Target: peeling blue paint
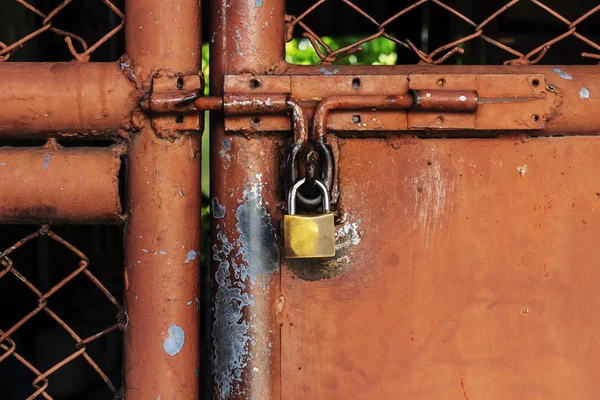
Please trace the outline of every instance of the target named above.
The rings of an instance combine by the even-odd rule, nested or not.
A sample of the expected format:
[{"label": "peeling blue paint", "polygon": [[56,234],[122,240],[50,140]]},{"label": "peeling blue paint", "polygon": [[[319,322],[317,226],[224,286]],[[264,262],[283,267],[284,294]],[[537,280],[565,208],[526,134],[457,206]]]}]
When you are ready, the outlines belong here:
[{"label": "peeling blue paint", "polygon": [[224,148],[225,148],[226,151],[229,151],[231,147],[231,143],[226,139],[222,139],[222,143]]},{"label": "peeling blue paint", "polygon": [[235,262],[236,257],[229,257],[235,247],[222,232],[217,232],[217,244],[213,245],[213,260],[219,263],[215,275],[215,281],[218,286],[214,300],[214,320],[212,332],[214,347],[214,353],[212,361],[215,381],[220,389],[221,398],[229,398],[236,382],[241,382],[243,369],[247,366],[249,354],[249,326],[243,315],[244,308],[254,303],[247,293],[244,293],[245,285],[239,282],[233,282],[231,278],[231,268],[239,276],[240,265]]},{"label": "peeling blue paint", "polygon": [[[243,40],[240,29],[236,27],[235,32],[234,41],[236,44],[236,48],[235,53],[240,56],[244,56],[244,52],[241,51],[241,44]],[[232,56],[235,60],[235,56],[232,52]]]},{"label": "peeling blue paint", "polygon": [[582,99],[590,99],[590,91],[586,87],[582,87],[579,94]]},{"label": "peeling blue paint", "polygon": [[199,253],[194,250],[190,250],[187,254],[187,256],[184,262],[187,264],[191,261],[194,261]]},{"label": "peeling blue paint", "polygon": [[263,3],[263,0],[257,0],[255,1],[256,7],[262,7]]},{"label": "peeling blue paint", "polygon": [[318,71],[325,75],[336,75],[340,70],[337,68],[332,68],[332,70],[331,71],[324,67],[320,68],[319,67]]},{"label": "peeling blue paint", "polygon": [[221,219],[225,217],[226,213],[226,208],[219,203],[218,198],[214,197],[212,200],[212,205],[211,209],[212,211],[213,217],[217,219]]},{"label": "peeling blue paint", "polygon": [[248,267],[244,274],[242,272],[242,281],[246,280],[246,273],[253,281],[264,276],[270,276],[273,272],[277,271],[278,265],[278,248],[277,244],[276,231],[272,224],[271,218],[267,211],[263,206],[263,202],[261,192],[262,188],[259,183],[252,186],[244,192],[244,202],[238,208],[236,214],[237,223],[236,225],[240,236],[242,260],[247,263]]},{"label": "peeling blue paint", "polygon": [[43,170],[46,171],[48,169],[50,161],[50,155],[48,152],[44,157],[44,163]]},{"label": "peeling blue paint", "polygon": [[252,353],[251,346],[254,342],[254,334],[268,328],[253,311],[249,317],[248,308],[253,309],[254,299],[250,288],[257,286],[266,288],[273,273],[278,270],[278,251],[276,230],[273,226],[271,217],[263,203],[261,175],[259,174],[251,183],[246,184],[242,199],[236,211],[237,222],[232,233],[240,236],[232,241],[227,235],[227,226],[218,224],[217,228],[216,242],[213,246],[213,261],[217,263],[214,283],[217,287],[213,305],[213,314],[215,318],[212,331],[214,350],[212,362],[215,382],[219,389],[220,399],[229,399],[242,382],[242,374],[253,357],[270,357],[270,349],[264,349],[264,354]]},{"label": "peeling blue paint", "polygon": [[552,72],[559,73],[560,77],[567,80],[573,80],[573,77],[564,71],[559,68],[552,68]]},{"label": "peeling blue paint", "polygon": [[181,327],[175,324],[168,328],[168,337],[164,340],[163,345],[164,350],[168,355],[172,357],[179,353],[183,347],[185,340],[185,333]]}]

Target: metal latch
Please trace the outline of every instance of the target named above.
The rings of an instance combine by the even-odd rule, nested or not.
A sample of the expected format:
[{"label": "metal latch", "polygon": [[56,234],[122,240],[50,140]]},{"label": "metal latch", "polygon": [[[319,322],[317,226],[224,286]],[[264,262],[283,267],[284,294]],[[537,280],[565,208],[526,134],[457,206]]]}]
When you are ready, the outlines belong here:
[{"label": "metal latch", "polygon": [[[543,129],[546,118],[551,112],[554,102],[557,98],[555,91],[548,90],[544,74],[448,74],[441,76],[437,74],[410,74],[409,78],[408,89],[414,93],[419,92],[427,96],[429,88],[439,88],[439,94],[447,93],[452,99],[452,92],[469,88],[476,92],[478,97],[465,99],[465,104],[475,108],[474,113],[463,113],[460,108],[435,111],[422,112],[417,108],[408,113],[407,129],[441,129],[464,130],[524,130]],[[431,99],[426,99],[429,104]]]},{"label": "metal latch", "polygon": [[292,129],[293,121],[288,115],[288,101],[292,100],[301,105],[308,121],[312,120],[321,132],[341,132],[398,131],[483,130],[490,131],[543,129],[546,121],[560,103],[560,94],[547,84],[544,74],[418,74],[404,75],[273,75],[265,76],[243,75],[225,76],[225,95],[221,97],[202,97],[202,81],[200,76],[176,76],[158,75],[154,77],[152,91],[142,103],[142,108],[152,114],[155,129],[167,136],[174,131],[201,130],[201,110],[224,110],[226,130],[247,132],[288,131]]},{"label": "metal latch", "polygon": [[160,137],[172,137],[183,132],[201,132],[203,128],[202,116],[195,107],[194,101],[203,95],[204,80],[202,75],[191,75],[171,74],[164,72],[159,72],[152,77],[151,91],[141,100],[141,110],[151,115],[152,126]]},{"label": "metal latch", "polygon": [[[241,96],[267,96],[286,95],[302,104],[308,118],[318,124],[321,118],[315,118],[316,111],[324,107],[332,113],[326,112],[325,129],[329,132],[354,132],[419,130],[424,131],[459,130],[528,130],[543,129],[547,118],[551,115],[561,101],[556,89],[548,86],[544,74],[418,74],[398,75],[280,75],[269,76],[235,75],[225,77],[225,93]],[[225,130],[249,132],[291,130],[292,124],[288,115],[262,115],[259,109],[252,115],[228,115],[225,121]]]}]

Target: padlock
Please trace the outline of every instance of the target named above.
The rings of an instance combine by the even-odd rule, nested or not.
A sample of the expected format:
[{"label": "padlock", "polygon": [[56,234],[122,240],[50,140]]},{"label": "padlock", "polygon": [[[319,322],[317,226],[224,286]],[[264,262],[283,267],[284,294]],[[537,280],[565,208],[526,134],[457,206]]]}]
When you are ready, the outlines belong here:
[{"label": "padlock", "polygon": [[286,258],[326,258],[335,256],[335,235],[334,216],[330,209],[330,203],[328,190],[325,184],[317,179],[315,185],[319,188],[323,202],[321,214],[296,214],[296,198],[298,190],[304,183],[306,179],[301,179],[290,189],[288,200],[288,208],[289,214],[284,215],[284,253]]}]

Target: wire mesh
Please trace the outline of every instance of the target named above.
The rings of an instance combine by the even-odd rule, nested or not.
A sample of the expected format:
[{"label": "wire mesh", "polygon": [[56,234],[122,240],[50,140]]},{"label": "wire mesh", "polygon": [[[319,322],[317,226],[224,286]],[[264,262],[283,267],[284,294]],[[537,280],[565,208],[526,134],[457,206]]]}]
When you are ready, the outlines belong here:
[{"label": "wire mesh", "polygon": [[15,53],[29,42],[43,34],[51,33],[58,37],[63,38],[70,53],[75,60],[84,62],[89,61],[91,55],[101,46],[123,29],[124,25],[124,16],[121,10],[115,6],[114,1],[108,0],[102,0],[106,7],[120,19],[120,23],[115,27],[105,34],[93,44],[89,45],[85,39],[74,33],[53,26],[53,22],[58,15],[74,1],[72,0],[64,0],[57,6],[49,12],[45,13],[41,11],[29,2],[25,0],[4,0],[3,4],[0,8],[6,8],[6,2],[12,1],[22,6],[40,19],[40,27],[11,43],[5,43],[0,40],[0,61],[7,61]]},{"label": "wire mesh", "polygon": [[[303,37],[309,40],[319,58],[321,63],[332,63],[362,50],[361,45],[379,38],[386,38],[395,43],[400,47],[414,53],[422,64],[440,64],[457,54],[464,54],[464,43],[478,40],[482,40],[507,53],[509,58],[503,64],[508,65],[531,65],[539,63],[550,49],[554,45],[569,37],[573,37],[581,41],[590,47],[590,51],[581,53],[582,57],[600,60],[600,45],[578,31],[578,27],[595,14],[600,12],[600,5],[597,5],[576,19],[570,20],[554,9],[539,0],[511,0],[480,22],[473,21],[458,10],[439,0],[419,0],[401,9],[383,21],[379,21],[374,18],[362,8],[356,5],[357,1],[345,0],[318,0],[298,16],[287,15],[287,40],[292,41],[296,28],[301,28]],[[496,19],[513,7],[525,2],[534,4],[540,12],[547,13],[564,25],[564,32],[526,51],[520,51],[491,37],[486,34],[486,28]],[[472,27],[472,33],[449,42],[429,52],[421,50],[409,39],[400,39],[394,36],[390,29],[390,25],[404,18],[410,18],[411,12],[428,4],[434,5],[448,13],[448,17],[454,16],[460,19]],[[308,16],[317,12],[326,3],[340,3],[352,9],[366,20],[373,28],[373,32],[353,42],[338,49],[332,49],[317,32],[317,27],[309,27],[306,21]]]},{"label": "wire mesh", "polygon": [[[88,270],[89,260],[80,250],[53,232],[48,225],[43,225],[33,233],[20,240],[0,254],[0,280],[11,274],[23,283],[25,287],[37,297],[37,306],[17,322],[5,330],[0,330],[0,364],[11,356],[32,372],[36,376],[32,383],[33,388],[28,399],[34,399],[38,398],[53,399],[48,392],[51,376],[66,365],[79,357],[84,358],[106,384],[116,398],[119,393],[108,377],[86,351],[86,346],[113,331],[118,330],[124,331],[127,324],[127,315],[122,306],[103,284]],[[114,306],[116,310],[116,320],[115,324],[95,334],[85,338],[81,338],[68,323],[56,314],[48,305],[49,299],[65,286],[71,282],[80,274],[85,275],[95,286]],[[77,268],[46,292],[42,293],[33,283],[17,270],[11,259],[10,255],[35,239],[43,236],[47,236],[62,245],[80,259]],[[37,369],[32,362],[28,360],[18,352],[16,341],[11,338],[24,325],[38,314],[43,312],[52,318],[74,341],[74,348],[71,354],[43,372]]]}]

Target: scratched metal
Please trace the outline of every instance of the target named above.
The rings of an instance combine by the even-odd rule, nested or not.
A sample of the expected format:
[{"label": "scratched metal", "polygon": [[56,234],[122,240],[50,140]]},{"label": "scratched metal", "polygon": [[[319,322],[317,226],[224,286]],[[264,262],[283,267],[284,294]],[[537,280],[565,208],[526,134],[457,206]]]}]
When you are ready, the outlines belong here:
[{"label": "scratched metal", "polygon": [[[212,321],[212,375],[213,397],[217,399],[262,399],[278,398],[279,378],[279,331],[276,310],[283,306],[279,293],[279,264],[278,243],[281,236],[279,228],[282,214],[279,205],[280,148],[283,144],[280,140],[280,135],[267,133],[258,137],[247,137],[238,133],[225,133],[222,113],[211,113],[211,193],[213,204],[218,205],[211,222],[212,268],[213,280]],[[282,1],[255,2],[255,0],[216,1],[211,12],[211,96],[223,96],[223,75],[245,72],[268,73],[284,66],[284,6]]]},{"label": "scratched metal", "polygon": [[600,141],[598,137],[466,139],[420,139],[398,137],[391,139],[340,139],[341,194],[337,209],[349,231],[356,226],[355,240],[342,242],[349,248],[337,258],[342,273],[306,276],[299,265],[282,267],[281,293],[285,298],[281,343],[281,399],[507,399],[594,399],[598,393],[597,367],[600,360],[597,337],[600,321],[596,306],[600,300],[596,226],[600,223],[600,185],[598,180]]},{"label": "scratched metal", "polygon": [[[200,163],[201,153],[199,132],[177,132],[168,137],[160,136],[149,118],[142,118],[140,131],[131,131],[128,164],[128,192],[129,206],[125,245],[125,302],[129,314],[130,324],[125,336],[125,398],[130,399],[197,399],[199,394],[198,368],[209,368],[199,365],[199,310],[191,305],[199,299],[200,273]],[[198,0],[183,0],[168,2],[161,0],[130,0],[125,3],[128,22],[126,27],[127,71],[133,71],[136,84],[147,94],[154,73],[160,69],[169,73],[189,75],[197,74],[200,69],[200,9]]]}]

